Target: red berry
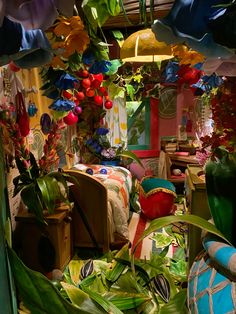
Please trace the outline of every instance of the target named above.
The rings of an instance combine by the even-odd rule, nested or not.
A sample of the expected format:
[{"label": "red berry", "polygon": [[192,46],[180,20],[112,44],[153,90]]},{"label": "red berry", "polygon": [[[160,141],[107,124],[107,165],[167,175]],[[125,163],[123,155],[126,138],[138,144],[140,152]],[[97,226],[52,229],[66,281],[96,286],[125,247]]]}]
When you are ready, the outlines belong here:
[{"label": "red berry", "polygon": [[102,106],[103,104],[103,97],[102,97],[99,95],[95,95],[94,97],[94,101],[97,105]]},{"label": "red berry", "polygon": [[107,87],[102,86],[98,88],[100,89],[98,90],[99,92],[100,93],[105,96],[109,95],[108,94],[106,88]]},{"label": "red berry", "polygon": [[94,79],[93,81],[92,79],[91,86],[96,89],[99,88],[100,84],[101,86],[101,81],[100,81],[96,79]]},{"label": "red berry", "polygon": [[91,97],[93,97],[95,94],[95,90],[91,88],[87,88],[86,91],[86,96]]},{"label": "red berry", "polygon": [[86,89],[90,87],[91,85],[91,81],[87,78],[86,78],[82,80],[82,86]]},{"label": "red berry", "polygon": [[9,66],[10,70],[14,72],[18,72],[20,70],[20,66],[19,68],[12,60],[9,64]]},{"label": "red berry", "polygon": [[65,90],[63,92],[63,97],[68,98],[66,99],[71,99],[72,97],[72,93],[69,92]]},{"label": "red berry", "polygon": [[84,100],[85,96],[83,92],[81,91],[77,92],[76,95],[77,99],[81,101]]},{"label": "red berry", "polygon": [[113,105],[112,101],[108,100],[104,103],[106,104],[104,105],[106,109],[111,109]]},{"label": "red berry", "polygon": [[103,74],[101,73],[97,74],[95,74],[93,75],[94,79],[99,80],[101,83],[103,80]]},{"label": "red berry", "polygon": [[78,122],[78,116],[73,113],[74,112],[70,111],[67,116],[63,118],[64,122],[68,125],[72,125]]}]

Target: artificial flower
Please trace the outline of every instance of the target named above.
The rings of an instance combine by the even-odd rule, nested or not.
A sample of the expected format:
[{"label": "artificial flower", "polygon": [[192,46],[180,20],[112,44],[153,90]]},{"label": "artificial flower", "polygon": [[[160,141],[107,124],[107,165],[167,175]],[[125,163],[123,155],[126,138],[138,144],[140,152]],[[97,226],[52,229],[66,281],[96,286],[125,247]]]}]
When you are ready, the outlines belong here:
[{"label": "artificial flower", "polygon": [[109,71],[109,69],[112,64],[111,62],[106,60],[101,60],[103,61],[98,61],[93,63],[89,69],[89,72],[95,74],[101,73],[105,73]]},{"label": "artificial flower", "polygon": [[81,53],[83,53],[86,49],[90,41],[89,37],[86,31],[77,29],[75,29],[70,32],[70,33],[65,39],[65,52],[63,55],[64,57],[68,57],[74,53],[76,52]]},{"label": "artificial flower", "polygon": [[66,69],[67,67],[67,66],[62,60],[59,56],[54,56],[52,59],[51,64],[50,62],[50,66],[51,66],[56,69],[57,68],[62,69]]},{"label": "artificial flower", "polygon": [[75,103],[72,101],[66,99],[60,98],[59,98],[53,102],[49,107],[50,109],[58,111],[68,111],[72,110],[75,106]]},{"label": "artificial flower", "polygon": [[209,76],[205,75],[200,78],[199,81],[194,84],[190,85],[195,88],[199,88],[204,92],[208,93],[214,88],[216,88],[223,84],[223,79],[215,74],[213,74]]},{"label": "artificial flower", "polygon": [[178,74],[179,66],[178,62],[169,61],[162,75],[162,79],[164,82],[175,83],[178,79]]},{"label": "artificial flower", "polygon": [[63,73],[59,78],[59,79],[55,81],[54,85],[58,88],[62,90],[73,89],[76,82],[77,83],[78,83],[78,79],[77,79],[71,75],[67,73]]}]

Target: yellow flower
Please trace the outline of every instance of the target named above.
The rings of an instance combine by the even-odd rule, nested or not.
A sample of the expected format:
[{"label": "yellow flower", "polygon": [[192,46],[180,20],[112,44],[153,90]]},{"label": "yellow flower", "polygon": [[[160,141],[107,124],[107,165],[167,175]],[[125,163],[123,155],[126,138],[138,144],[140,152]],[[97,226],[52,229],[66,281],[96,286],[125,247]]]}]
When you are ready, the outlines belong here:
[{"label": "yellow flower", "polygon": [[172,54],[176,57],[182,58],[186,53],[187,51],[188,53],[189,48],[186,46],[181,44],[177,44],[177,45],[172,46]]},{"label": "yellow flower", "polygon": [[185,56],[184,56],[180,62],[180,64],[190,64],[190,66],[193,66],[198,63],[202,63],[205,59],[205,57],[201,54],[195,51],[191,51],[191,50],[187,52]]},{"label": "yellow flower", "polygon": [[118,111],[118,106],[115,106],[114,109],[114,113],[116,113],[117,115]]}]

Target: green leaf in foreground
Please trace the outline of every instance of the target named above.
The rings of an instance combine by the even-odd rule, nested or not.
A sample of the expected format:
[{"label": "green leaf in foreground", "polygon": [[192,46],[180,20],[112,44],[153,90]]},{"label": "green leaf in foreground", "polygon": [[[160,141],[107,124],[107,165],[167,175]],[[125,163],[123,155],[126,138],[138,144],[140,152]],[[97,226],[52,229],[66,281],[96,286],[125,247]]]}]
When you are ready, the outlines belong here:
[{"label": "green leaf in foreground", "polygon": [[179,222],[183,222],[191,224],[217,236],[221,238],[225,241],[230,244],[229,242],[223,234],[212,224],[206,220],[198,216],[194,215],[186,214],[187,215],[182,215],[174,216],[174,215],[162,217],[156,219],[151,222],[149,226],[143,233],[139,240],[137,242],[133,251],[133,253],[134,253],[138,245],[144,238],[148,236],[152,233],[170,224]]},{"label": "green leaf in foreground", "polygon": [[79,313],[84,314],[91,314],[91,312],[79,310],[80,309],[76,307],[63,298],[59,292],[49,280],[44,276],[40,273],[32,270],[26,267],[13,250],[8,247],[8,254],[11,267],[15,284],[20,297],[26,307],[30,310],[31,314],[77,314]]}]

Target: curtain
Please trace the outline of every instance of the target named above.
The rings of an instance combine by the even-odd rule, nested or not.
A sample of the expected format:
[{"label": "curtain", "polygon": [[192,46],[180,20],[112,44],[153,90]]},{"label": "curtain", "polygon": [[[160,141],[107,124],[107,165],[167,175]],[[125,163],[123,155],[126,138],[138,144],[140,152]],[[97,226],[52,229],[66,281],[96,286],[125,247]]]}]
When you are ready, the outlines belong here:
[{"label": "curtain", "polygon": [[124,143],[124,147],[128,146],[127,145],[127,117],[126,106],[125,97],[118,97],[113,100],[113,106],[109,111],[108,109],[105,117],[105,121],[107,128],[109,128],[110,132],[108,134],[111,145],[111,146],[115,146]]}]

